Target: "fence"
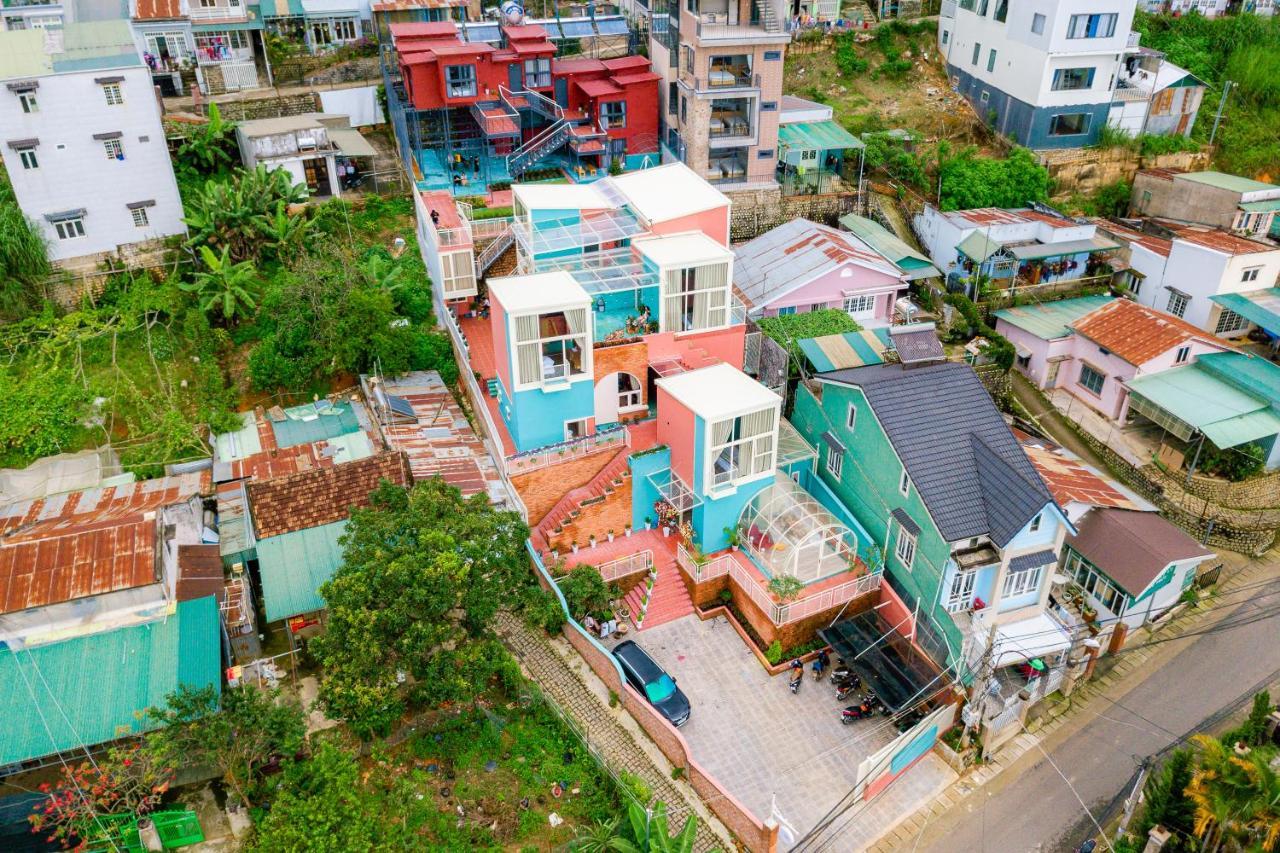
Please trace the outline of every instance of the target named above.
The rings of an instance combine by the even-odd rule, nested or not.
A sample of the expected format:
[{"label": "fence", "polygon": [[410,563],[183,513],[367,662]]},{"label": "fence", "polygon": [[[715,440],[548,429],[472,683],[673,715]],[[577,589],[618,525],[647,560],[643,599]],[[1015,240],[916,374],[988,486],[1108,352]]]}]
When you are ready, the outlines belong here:
[{"label": "fence", "polygon": [[610,583],[622,577],[641,571],[649,571],[653,566],[653,555],[651,550],[645,550],[634,554],[603,563],[596,567],[605,583]]},{"label": "fence", "polygon": [[630,445],[630,432],[623,425],[602,430],[594,434],[547,447],[539,450],[507,457],[504,463],[508,474],[512,476],[528,473],[542,468],[595,454],[604,451]]}]

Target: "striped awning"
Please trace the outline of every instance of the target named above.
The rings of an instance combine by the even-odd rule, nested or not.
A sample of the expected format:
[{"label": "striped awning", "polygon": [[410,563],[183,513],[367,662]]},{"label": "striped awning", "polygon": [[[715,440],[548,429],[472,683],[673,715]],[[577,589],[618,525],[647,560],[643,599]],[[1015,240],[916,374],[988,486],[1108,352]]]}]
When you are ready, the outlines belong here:
[{"label": "striped awning", "polygon": [[888,328],[844,333],[800,340],[798,345],[817,373],[846,368],[883,363],[885,351],[892,348]]}]

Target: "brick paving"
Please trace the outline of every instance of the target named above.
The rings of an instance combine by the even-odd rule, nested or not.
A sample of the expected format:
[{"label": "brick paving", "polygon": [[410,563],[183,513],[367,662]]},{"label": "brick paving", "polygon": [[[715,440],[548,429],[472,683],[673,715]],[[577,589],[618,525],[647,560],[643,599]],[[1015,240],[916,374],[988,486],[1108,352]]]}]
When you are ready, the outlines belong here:
[{"label": "brick paving", "polygon": [[546,639],[528,628],[519,618],[508,613],[500,613],[496,621],[498,633],[548,698],[573,719],[595,752],[615,775],[624,770],[644,780],[656,799],[666,804],[673,830],[682,825],[687,815],[694,812],[699,816],[695,851],[734,850],[729,833],[708,811],[688,784],[671,780],[671,768],[650,744],[651,751],[642,747],[635,734],[625,726],[626,710],[609,708],[606,689],[584,663],[577,673]]}]

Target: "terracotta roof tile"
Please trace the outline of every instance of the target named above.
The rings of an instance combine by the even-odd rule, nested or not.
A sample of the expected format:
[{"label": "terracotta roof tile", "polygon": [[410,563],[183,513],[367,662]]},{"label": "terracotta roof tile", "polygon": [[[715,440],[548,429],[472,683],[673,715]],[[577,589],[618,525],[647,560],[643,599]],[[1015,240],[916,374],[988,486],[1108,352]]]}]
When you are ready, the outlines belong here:
[{"label": "terracotta roof tile", "polygon": [[252,481],[246,485],[257,538],[262,539],[293,531],[315,527],[346,519],[351,508],[367,506],[370,495],[384,479],[401,486],[411,485],[413,480],[407,457],[401,452],[391,451],[331,467],[300,472],[266,481]]},{"label": "terracotta roof tile", "polygon": [[1071,325],[1074,330],[1133,365],[1138,366],[1192,339],[1214,341],[1213,337],[1192,325],[1174,316],[1138,304],[1128,299],[1116,299],[1091,312]]},{"label": "terracotta roof tile", "polygon": [[176,19],[183,18],[180,0],[138,0],[134,20],[155,20]]}]

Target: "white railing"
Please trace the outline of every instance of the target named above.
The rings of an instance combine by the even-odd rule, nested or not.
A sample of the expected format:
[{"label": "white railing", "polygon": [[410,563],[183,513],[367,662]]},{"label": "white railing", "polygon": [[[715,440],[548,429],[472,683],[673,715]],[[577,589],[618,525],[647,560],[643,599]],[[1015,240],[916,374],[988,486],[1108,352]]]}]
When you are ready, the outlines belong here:
[{"label": "white railing", "polygon": [[605,583],[610,583],[620,578],[637,572],[650,570],[653,566],[653,554],[651,550],[645,550],[640,552],[603,563],[596,567]]},{"label": "white railing", "polygon": [[189,9],[188,17],[191,21],[243,19],[247,17],[246,7],[239,3],[227,5],[219,5],[207,7],[193,6]]},{"label": "white railing", "polygon": [[730,554],[723,554],[715,558],[698,563],[681,543],[677,547],[677,564],[694,582],[700,582],[722,576],[730,572],[730,565],[737,563]]},{"label": "white railing", "polygon": [[257,88],[259,84],[256,66],[251,60],[241,62],[222,62],[217,64],[222,73],[224,90],[234,91]]},{"label": "white railing", "polygon": [[474,239],[477,242],[501,237],[507,231],[513,220],[513,217],[494,217],[480,220],[471,219],[468,223]]},{"label": "white railing", "polygon": [[1000,731],[1008,726],[1017,722],[1021,719],[1023,704],[1016,693],[1005,698],[1003,707],[983,724],[992,733]]},{"label": "white railing", "polygon": [[879,588],[882,580],[882,575],[877,573],[865,575],[839,585],[821,591],[815,595],[788,603],[777,605],[778,617],[774,619],[775,624],[782,625],[797,621],[846,603]]},{"label": "white railing", "polygon": [[630,446],[630,432],[626,427],[620,426],[587,436],[526,453],[509,456],[505,459],[505,466],[508,474],[512,476],[529,472],[610,449]]}]

